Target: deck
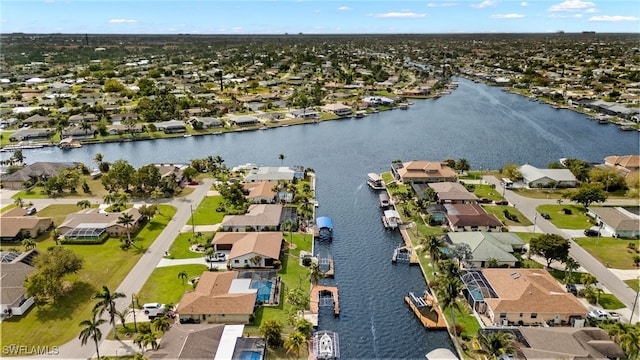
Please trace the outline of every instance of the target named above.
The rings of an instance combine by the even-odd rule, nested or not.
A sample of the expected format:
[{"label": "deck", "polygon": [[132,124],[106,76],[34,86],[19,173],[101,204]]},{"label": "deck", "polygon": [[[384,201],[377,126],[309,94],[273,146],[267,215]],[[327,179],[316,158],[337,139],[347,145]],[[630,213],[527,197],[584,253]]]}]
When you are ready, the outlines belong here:
[{"label": "deck", "polygon": [[[425,296],[421,298],[410,293],[405,296],[405,301],[413,311],[426,329],[431,330],[437,330],[448,329],[443,315],[438,305],[435,300],[431,295],[425,294]],[[419,303],[415,303],[417,299]]]},{"label": "deck", "polygon": [[411,250],[411,254],[409,262],[410,265],[415,265],[419,264],[419,261],[418,256],[414,248],[409,235],[406,229],[404,228],[400,228],[400,232],[401,234],[406,247]]},{"label": "deck", "polygon": [[324,277],[330,278],[334,278],[334,273],[335,275],[334,268],[334,261],[335,260],[331,259],[329,261],[329,269],[325,272],[324,273]]},{"label": "deck", "polygon": [[311,291],[310,312],[317,315],[320,306],[325,306],[321,302],[321,293],[330,293],[333,298],[334,316],[339,316],[340,312],[339,306],[338,289],[337,287],[331,287],[318,285],[314,285]]}]

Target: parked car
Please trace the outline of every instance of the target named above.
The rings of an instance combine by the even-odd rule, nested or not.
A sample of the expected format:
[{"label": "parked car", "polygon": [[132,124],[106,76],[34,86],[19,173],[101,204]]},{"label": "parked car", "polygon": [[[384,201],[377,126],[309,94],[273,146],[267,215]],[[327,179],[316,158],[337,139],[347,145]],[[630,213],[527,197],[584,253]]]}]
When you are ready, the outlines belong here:
[{"label": "parked car", "polygon": [[549,220],[550,220],[550,215],[547,213],[542,213],[540,214],[542,218]]},{"label": "parked car", "polygon": [[497,205],[507,205],[510,203],[506,200],[497,200],[493,202]]},{"label": "parked car", "polygon": [[206,261],[211,262],[219,262],[226,261],[226,257],[225,253],[219,252],[217,252],[209,256],[206,257]]},{"label": "parked car", "polygon": [[590,237],[596,237],[601,235],[599,231],[597,230],[591,229],[587,229],[584,231],[584,235]]},{"label": "parked car", "polygon": [[191,180],[193,181],[189,181],[188,184],[189,185],[199,185],[199,182],[195,180]]},{"label": "parked car", "polygon": [[200,323],[200,319],[196,319],[188,317],[183,317],[179,319],[180,324],[198,324]]},{"label": "parked car", "polygon": [[603,310],[592,310],[587,314],[587,318],[589,318],[594,319],[599,321],[608,320],[619,321],[621,316],[617,313]]},{"label": "parked car", "polygon": [[578,294],[578,291],[576,285],[574,284],[566,284],[566,288],[567,292],[571,293],[575,296],[579,295]]},{"label": "parked car", "polygon": [[34,207],[30,207],[26,209],[27,215],[34,215],[37,211],[38,210]]},{"label": "parked car", "polygon": [[477,202],[480,203],[484,204],[488,204],[492,202],[490,199],[486,198],[480,198],[482,199],[478,199]]},{"label": "parked car", "polygon": [[148,303],[143,305],[143,309],[145,314],[151,318],[153,317],[160,316],[164,314],[166,309],[165,304],[157,303]]}]

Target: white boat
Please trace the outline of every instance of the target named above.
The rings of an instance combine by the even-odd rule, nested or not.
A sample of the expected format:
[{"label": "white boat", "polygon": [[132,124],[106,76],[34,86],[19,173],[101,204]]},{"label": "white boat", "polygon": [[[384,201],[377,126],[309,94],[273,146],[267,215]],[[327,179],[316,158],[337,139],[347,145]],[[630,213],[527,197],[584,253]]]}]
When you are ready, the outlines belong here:
[{"label": "white boat", "polygon": [[383,180],[378,174],[374,173],[369,173],[367,183],[372,189],[376,190],[380,190],[385,189],[385,186]]},{"label": "white boat", "polygon": [[332,357],[334,353],[333,346],[333,342],[331,338],[328,334],[325,333],[325,334],[320,337],[319,344],[319,356],[322,358],[328,358]]},{"label": "white boat", "polygon": [[309,358],[314,358],[319,360],[340,359],[339,338],[337,333],[329,331],[322,331],[320,332],[315,332],[312,337],[309,343]]}]

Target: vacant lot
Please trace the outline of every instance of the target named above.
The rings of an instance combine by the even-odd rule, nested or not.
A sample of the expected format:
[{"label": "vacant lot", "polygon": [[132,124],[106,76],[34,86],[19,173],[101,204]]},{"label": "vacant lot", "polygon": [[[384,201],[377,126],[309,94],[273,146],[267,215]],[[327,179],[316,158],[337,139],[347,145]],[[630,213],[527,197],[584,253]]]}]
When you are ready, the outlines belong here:
[{"label": "vacant lot", "polygon": [[[533,225],[522,213],[513,206],[503,205],[487,205],[483,207],[486,212],[494,215],[502,222],[507,226],[528,226]],[[511,214],[517,217],[517,221],[509,220],[505,218],[504,210],[506,210]]]},{"label": "vacant lot", "polygon": [[207,266],[198,264],[192,264],[188,265],[180,265],[156,268],[142,288],[137,294],[140,305],[145,303],[156,302],[176,305],[179,301],[186,290],[192,290],[193,286],[186,281],[183,281],[179,274],[184,270],[187,274],[187,280],[195,276],[199,276],[205,271],[207,271]]},{"label": "vacant lot", "polygon": [[201,225],[212,225],[216,224],[221,223],[223,218],[225,214],[224,210],[222,211],[217,211],[221,205],[223,201],[223,196],[211,196],[209,197],[205,197],[198,207],[193,211],[193,217],[189,219],[188,224]]},{"label": "vacant lot", "polygon": [[606,266],[611,268],[622,269],[635,269],[633,259],[639,253],[627,247],[630,243],[634,243],[636,248],[640,245],[640,241],[636,240],[628,240],[606,237],[602,237],[598,238],[579,238],[575,239],[575,242]]},{"label": "vacant lot", "polygon": [[[590,219],[586,214],[585,209],[581,206],[571,205],[567,204],[565,205],[542,205],[537,207],[536,210],[540,213],[545,213],[549,214],[551,218],[549,221],[554,224],[557,228],[564,229],[586,229],[594,225],[589,221]],[[565,209],[571,212],[566,214]]]}]

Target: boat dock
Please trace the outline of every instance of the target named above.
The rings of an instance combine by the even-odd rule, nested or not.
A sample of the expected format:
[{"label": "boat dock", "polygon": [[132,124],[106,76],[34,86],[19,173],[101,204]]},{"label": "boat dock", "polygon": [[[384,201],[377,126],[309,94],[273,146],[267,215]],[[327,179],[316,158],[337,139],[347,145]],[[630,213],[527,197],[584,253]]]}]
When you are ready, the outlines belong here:
[{"label": "boat dock", "polygon": [[335,275],[334,268],[334,260],[332,259],[330,259],[328,263],[329,265],[329,269],[325,272],[324,273],[324,277],[329,278],[334,278],[334,273]]},{"label": "boat dock", "polygon": [[411,250],[411,254],[409,260],[409,264],[411,265],[415,265],[419,264],[419,260],[416,251],[413,247],[410,237],[406,229],[401,227],[400,232],[401,235],[405,244],[405,247]]},{"label": "boat dock", "polygon": [[434,297],[432,297],[426,290],[423,297],[419,297],[410,291],[405,297],[405,301],[413,311],[427,330],[437,330],[446,329],[447,327],[444,317]]},{"label": "boat dock", "polygon": [[339,304],[338,291],[338,287],[332,287],[326,286],[316,285],[311,289],[310,302],[310,309],[311,313],[317,314],[320,308],[318,307],[329,306],[333,303],[334,311],[334,316],[339,316],[340,312]]}]

